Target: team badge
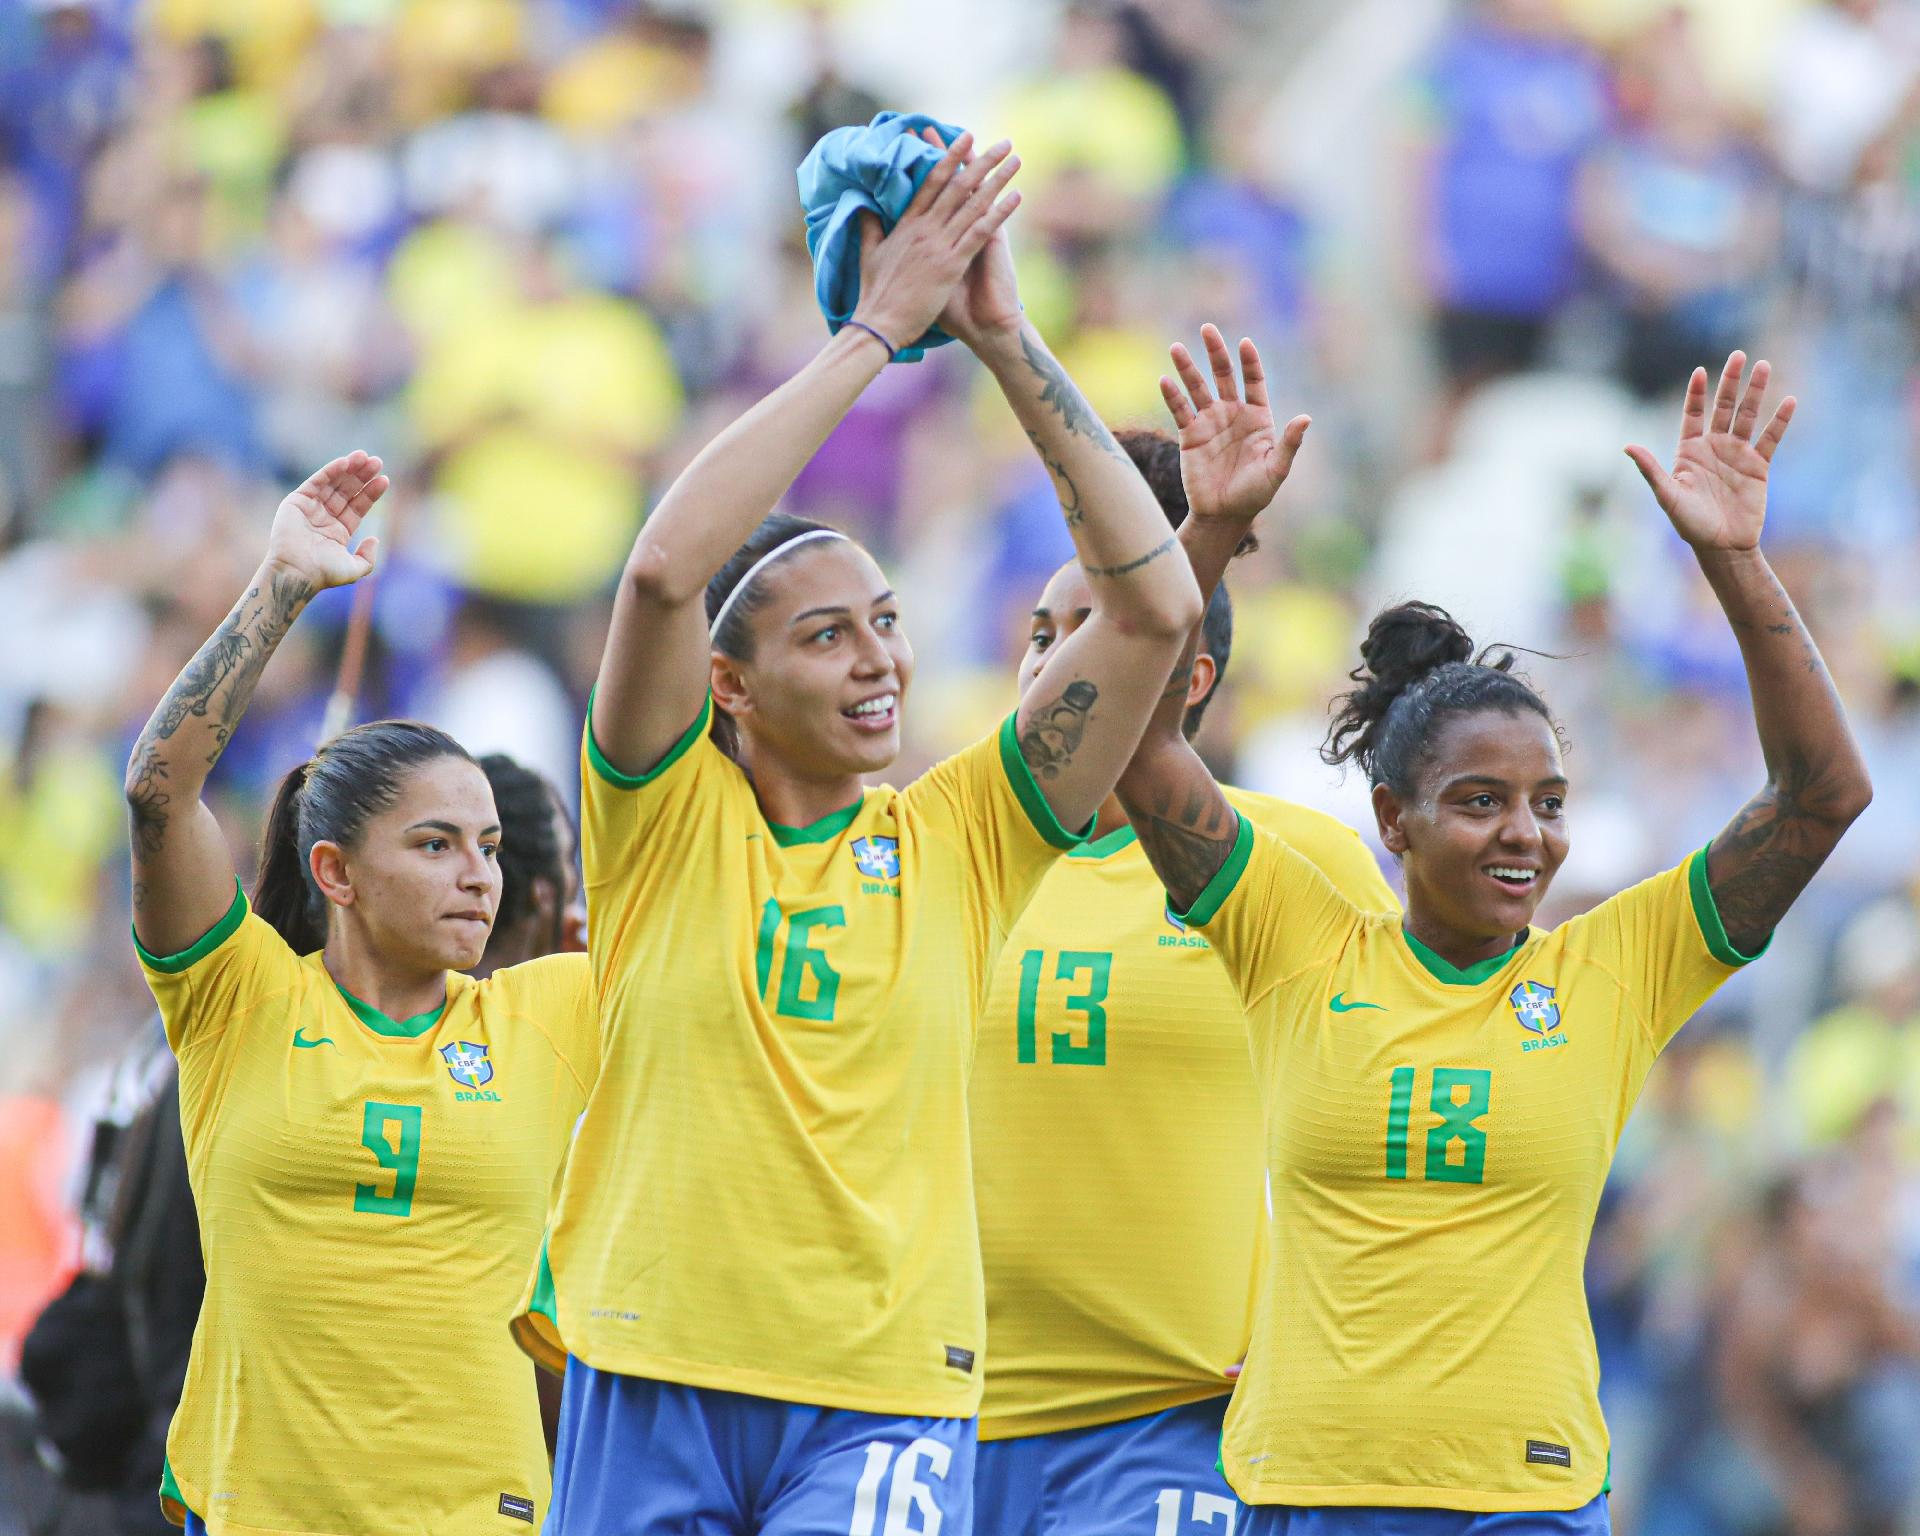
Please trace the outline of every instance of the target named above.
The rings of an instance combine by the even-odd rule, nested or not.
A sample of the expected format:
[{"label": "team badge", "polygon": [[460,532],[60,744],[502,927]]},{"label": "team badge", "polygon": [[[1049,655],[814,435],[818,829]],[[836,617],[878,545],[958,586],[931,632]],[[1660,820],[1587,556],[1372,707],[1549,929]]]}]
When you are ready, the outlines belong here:
[{"label": "team badge", "polygon": [[882,836],[870,836],[855,840],[850,846],[857,867],[862,874],[872,879],[890,881],[897,879],[901,869],[897,838]]},{"label": "team badge", "polygon": [[494,1078],[494,1068],[489,1058],[487,1045],[464,1041],[459,1041],[440,1048],[440,1053],[447,1064],[450,1075],[455,1082],[467,1088],[480,1089]]},{"label": "team badge", "polygon": [[1513,988],[1509,999],[1519,1023],[1530,1032],[1546,1035],[1558,1028],[1561,1018],[1560,1008],[1555,1000],[1555,988],[1533,981],[1526,981]]}]

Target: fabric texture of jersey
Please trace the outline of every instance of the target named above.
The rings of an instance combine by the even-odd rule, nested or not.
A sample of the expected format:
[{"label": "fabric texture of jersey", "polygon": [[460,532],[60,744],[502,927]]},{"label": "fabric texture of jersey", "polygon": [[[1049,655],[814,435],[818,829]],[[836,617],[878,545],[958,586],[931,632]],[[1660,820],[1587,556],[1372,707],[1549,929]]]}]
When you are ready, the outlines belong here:
[{"label": "fabric texture of jersey", "polygon": [[1611,1536],[1610,1512],[1607,1497],[1600,1494],[1586,1504],[1570,1510],[1478,1514],[1445,1509],[1336,1506],[1309,1508],[1267,1506],[1243,1510],[1234,1536]]},{"label": "fabric texture of jersey", "polygon": [[985,1536],[1227,1536],[1241,1507],[1216,1466],[1227,1398],[1219,1396],[1119,1422],[980,1444],[974,1486],[976,1529]]},{"label": "fabric texture of jersey", "polygon": [[[1129,1419],[1231,1391],[1225,1370],[1244,1356],[1251,1320],[1256,1249],[1265,1225],[1261,1111],[1239,997],[1203,935],[1169,922],[1162,887],[1128,826],[1056,862],[1002,951],[981,1025],[972,1081],[973,1154],[992,1357],[980,1410],[983,1442]],[[1289,840],[1362,911],[1398,909],[1373,857],[1356,832],[1323,813],[1233,788],[1227,796],[1248,820]]]},{"label": "fabric texture of jersey", "polygon": [[1016,748],[1012,722],[900,791],[885,787],[803,829],[768,823],[745,774],[708,737],[709,704],[670,754],[647,776],[618,775],[587,736],[583,797],[583,857],[605,1066],[582,1122],[521,1333],[531,1352],[562,1350],[601,1370],[870,1413],[967,1417],[978,1409],[986,1330],[965,1104],[975,1028],[998,950],[1050,864],[1079,838],[1059,828]]},{"label": "fabric texture of jersey", "polygon": [[1228,1480],[1249,1504],[1410,1506],[1483,1512],[1577,1509],[1603,1490],[1609,1451],[1581,1273],[1596,1207],[1618,1138],[1654,1059],[1681,1025],[1745,959],[1727,942],[1705,874],[1705,855],[1624,891],[1551,932],[1529,931],[1513,950],[1461,971],[1408,938],[1396,916],[1359,914],[1304,857],[1243,819],[1233,852],[1186,917],[1210,937],[1244,998],[1265,1114],[1272,1232],[1247,1365],[1229,1411],[1223,1453]]},{"label": "fabric texture of jersey", "polygon": [[177,1522],[192,1508],[215,1536],[360,1536],[366,1532],[457,1534],[512,1529],[497,1514],[502,1495],[544,1504],[549,1475],[533,1380],[507,1329],[597,1060],[587,958],[562,955],[499,971],[483,982],[450,972],[444,1008],[397,1022],[341,991],[316,955],[298,956],[238,895],[227,917],[191,949],[170,958],[140,957],[179,1062],[182,1125],[208,1280],[182,1396],[169,1434],[163,1504]]},{"label": "fabric texture of jersey", "polygon": [[972,1529],[976,1425],[971,1419],[874,1415],[599,1372],[574,1359],[567,1366],[553,1479],[555,1493],[544,1536],[724,1536],[899,1536],[908,1532],[966,1536]]},{"label": "fabric texture of jersey", "polygon": [[[885,111],[867,125],[840,127],[821,137],[796,172],[809,252],[815,264],[815,296],[832,332],[837,333],[853,315],[860,295],[860,213],[875,213],[890,232],[943,152],[920,137],[924,128],[933,127],[949,145],[963,130],[925,115]],[[920,361],[927,349],[948,343],[954,338],[935,326],[918,337],[888,337],[897,348],[894,361]]]}]

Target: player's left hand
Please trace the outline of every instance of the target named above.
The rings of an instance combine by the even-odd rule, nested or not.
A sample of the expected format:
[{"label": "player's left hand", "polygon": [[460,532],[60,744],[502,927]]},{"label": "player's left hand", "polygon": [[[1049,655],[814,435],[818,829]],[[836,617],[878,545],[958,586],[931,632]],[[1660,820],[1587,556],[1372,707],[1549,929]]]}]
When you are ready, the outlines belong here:
[{"label": "player's left hand", "polygon": [[1169,351],[1184,391],[1166,376],[1158,382],[1179,433],[1182,477],[1192,516],[1251,522],[1270,504],[1288,475],[1311,421],[1298,415],[1277,433],[1259,352],[1251,339],[1241,339],[1238,351],[1245,383],[1244,399],[1236,383],[1232,357],[1219,329],[1209,323],[1201,329],[1215,384],[1212,390],[1185,346],[1176,342]]},{"label": "player's left hand", "polygon": [[1794,396],[1783,398],[1756,439],[1754,435],[1771,370],[1765,359],[1755,364],[1743,395],[1739,386],[1747,361],[1745,353],[1735,350],[1726,363],[1708,415],[1706,369],[1697,367],[1688,382],[1679,441],[1672,469],[1667,471],[1647,448],[1631,444],[1625,451],[1640,471],[1681,537],[1696,549],[1751,550],[1757,546],[1764,521],[1770,463],[1797,408]]},{"label": "player's left hand", "polygon": [[[970,348],[989,333],[1017,331],[1021,323],[1022,308],[1005,225],[998,227],[978,254],[974,257],[935,324]],[[939,149],[948,147],[937,131],[930,127],[922,131],[925,139]],[[1018,155],[1010,157],[1011,167],[1018,168]]]}]

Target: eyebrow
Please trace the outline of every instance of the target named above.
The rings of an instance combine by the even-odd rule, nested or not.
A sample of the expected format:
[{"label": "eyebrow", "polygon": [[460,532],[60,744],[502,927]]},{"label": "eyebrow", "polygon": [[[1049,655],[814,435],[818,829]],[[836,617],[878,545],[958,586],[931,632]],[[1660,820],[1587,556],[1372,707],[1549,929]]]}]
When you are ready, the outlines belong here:
[{"label": "eyebrow", "polygon": [[[1051,609],[1041,606],[1032,610],[1032,617],[1038,619],[1051,619],[1053,614]],[[1091,615],[1092,609],[1084,606],[1071,610],[1073,616],[1084,622]]]},{"label": "eyebrow", "polygon": [[[805,610],[797,614],[789,621],[792,626],[814,618],[833,616],[852,618],[852,610],[844,605],[828,605]],[[872,598],[869,607],[876,607],[892,599],[896,594],[891,588]]]},{"label": "eyebrow", "polygon": [[[1443,786],[1444,790],[1452,790],[1474,784],[1482,784],[1502,788],[1508,787],[1510,781],[1489,775],[1462,775],[1450,780]],[[1563,775],[1555,775],[1536,782],[1534,788],[1543,788],[1553,786],[1566,787],[1570,781]]]},{"label": "eyebrow", "polygon": [[[459,825],[441,820],[428,819],[411,824],[405,831],[428,830],[438,831],[457,836],[464,830]],[[498,835],[501,831],[500,825],[496,823],[481,829],[479,836]]]}]

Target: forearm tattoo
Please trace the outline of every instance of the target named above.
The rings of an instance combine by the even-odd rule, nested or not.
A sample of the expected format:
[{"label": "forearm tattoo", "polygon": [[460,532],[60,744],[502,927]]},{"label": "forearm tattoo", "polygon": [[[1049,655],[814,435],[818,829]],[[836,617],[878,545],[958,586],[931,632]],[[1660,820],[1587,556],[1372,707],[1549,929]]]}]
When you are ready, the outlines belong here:
[{"label": "forearm tattoo", "polygon": [[1141,799],[1123,780],[1120,796],[1144,851],[1176,909],[1189,909],[1229,857],[1238,833],[1238,817],[1197,757],[1188,754],[1189,771],[1173,782],[1151,785]]},{"label": "forearm tattoo", "polygon": [[1091,578],[1113,578],[1128,575],[1143,568],[1164,556],[1177,547],[1177,539],[1170,537],[1157,547],[1134,559],[1115,566],[1083,566],[1084,573]]},{"label": "forearm tattoo", "polygon": [[1126,457],[1109,429],[1093,410],[1056,360],[1035,344],[1031,336],[1023,332],[1020,340],[1026,364],[1042,383],[1041,403],[1053,411],[1070,434],[1085,438],[1117,457]]},{"label": "forearm tattoo", "polygon": [[1069,528],[1080,526],[1084,519],[1084,507],[1077,486],[1061,461],[1048,453],[1036,434],[1027,428],[1026,434],[1054,482],[1058,499],[1066,523]]},{"label": "forearm tattoo", "polygon": [[207,721],[212,736],[204,761],[209,769],[217,762],[247,706],[268,660],[313,592],[313,587],[296,577],[278,573],[264,587],[251,587],[170,687],[136,742],[126,785],[136,854],[145,859],[158,855],[170,821],[172,755],[165,747],[191,718]]},{"label": "forearm tattoo", "polygon": [[1048,780],[1055,778],[1070,765],[1082,741],[1098,692],[1096,685],[1084,679],[1077,679],[1067,684],[1059,698],[1032,711],[1019,735],[1018,743],[1023,759],[1037,779]]}]

